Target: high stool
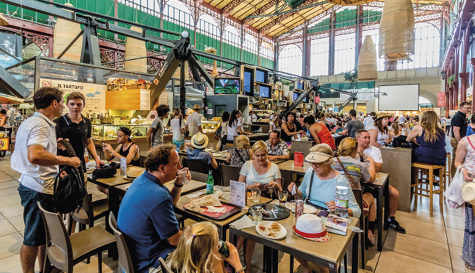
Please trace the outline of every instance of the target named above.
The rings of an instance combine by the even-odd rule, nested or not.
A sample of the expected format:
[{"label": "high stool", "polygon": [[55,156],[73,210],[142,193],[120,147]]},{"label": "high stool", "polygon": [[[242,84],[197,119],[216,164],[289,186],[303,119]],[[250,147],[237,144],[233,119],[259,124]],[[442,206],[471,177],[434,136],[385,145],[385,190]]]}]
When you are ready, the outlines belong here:
[{"label": "high stool", "polygon": [[[445,171],[446,180],[448,183],[449,186],[451,183],[452,162],[451,157],[451,153],[449,152],[447,153],[446,168],[446,173]],[[447,183],[445,183],[444,186],[444,192],[446,189]]]},{"label": "high stool", "polygon": [[[428,164],[415,162],[411,164],[412,168],[414,183],[411,187],[412,192],[415,197],[415,204],[417,207],[417,196],[429,197],[430,201],[430,216],[433,217],[433,194],[439,194],[439,200],[440,210],[443,214],[443,190],[445,186],[445,166],[435,165]],[[438,190],[434,190],[434,185],[435,177],[434,172],[439,169],[439,185]]]}]

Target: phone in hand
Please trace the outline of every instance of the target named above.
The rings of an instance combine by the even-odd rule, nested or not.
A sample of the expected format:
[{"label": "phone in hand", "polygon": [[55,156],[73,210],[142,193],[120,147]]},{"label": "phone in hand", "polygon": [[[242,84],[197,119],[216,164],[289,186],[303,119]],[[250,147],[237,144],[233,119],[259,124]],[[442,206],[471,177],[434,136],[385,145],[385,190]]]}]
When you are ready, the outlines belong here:
[{"label": "phone in hand", "polygon": [[317,214],[317,216],[322,217],[326,217],[328,216],[330,212],[328,211],[323,210],[321,211]]}]

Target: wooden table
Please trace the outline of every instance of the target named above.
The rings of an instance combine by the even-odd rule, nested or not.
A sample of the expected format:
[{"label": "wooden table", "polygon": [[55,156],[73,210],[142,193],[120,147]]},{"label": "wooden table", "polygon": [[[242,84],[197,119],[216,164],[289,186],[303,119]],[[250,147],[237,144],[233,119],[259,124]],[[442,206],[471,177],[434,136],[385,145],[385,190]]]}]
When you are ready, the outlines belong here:
[{"label": "wooden table", "polygon": [[294,160],[288,160],[278,164],[277,165],[281,171],[282,177],[284,180],[282,184],[282,189],[287,189],[287,187],[292,181],[292,176],[293,174],[298,175],[305,175],[305,172],[310,168],[311,168],[310,164],[305,162],[304,163],[303,167],[298,167],[294,166]]},{"label": "wooden table", "polygon": [[121,170],[117,169],[117,172],[113,177],[109,178],[103,178],[95,179],[97,180],[92,179],[92,173],[88,174],[87,173],[88,181],[105,188],[109,189],[116,186],[124,184],[129,183],[134,180],[131,178],[125,178],[120,175],[120,171]]},{"label": "wooden table", "polygon": [[[230,228],[230,239],[236,244],[238,236],[254,241],[260,244],[264,245],[264,250],[267,255],[265,268],[265,272],[278,272],[278,251],[282,251],[291,255],[328,268],[333,273],[339,272],[338,268],[346,253],[352,240],[352,272],[358,272],[358,237],[353,232],[349,230],[346,236],[338,235],[330,233],[331,237],[330,241],[326,242],[315,242],[301,238],[294,234],[292,228],[295,223],[295,217],[292,213],[288,218],[276,222],[284,226],[287,231],[286,237],[281,240],[274,240],[263,237],[257,233],[255,227],[252,227],[240,230],[233,227]],[[348,226],[359,226],[359,219],[355,218],[350,218],[351,222]]]},{"label": "wooden table", "polygon": [[[382,251],[382,229],[384,224],[384,229],[388,229],[388,224],[387,220],[389,217],[389,175],[385,173],[376,173],[376,180],[372,183],[363,183],[363,188],[373,190],[377,192],[377,221],[379,221],[378,226],[378,243],[377,247],[378,251]],[[384,197],[384,218],[382,213],[383,209],[383,203],[382,201]]]},{"label": "wooden table", "polygon": [[[190,202],[190,198],[184,195],[180,197],[180,198],[175,207],[175,211],[179,214],[198,222],[203,221],[209,221],[213,223],[217,226],[220,235],[220,239],[226,240],[226,231],[230,228],[230,224],[235,221],[239,219],[248,212],[247,208],[244,208],[239,212],[233,215],[226,219],[222,220],[215,220],[198,213],[184,209],[182,206]],[[260,196],[261,203],[268,203],[273,200]],[[251,199],[248,197],[247,207],[258,204],[259,203],[253,203]]]},{"label": "wooden table", "polygon": [[[125,194],[132,183],[130,181],[129,183],[116,186],[111,188],[109,192],[109,205],[110,211],[117,215],[119,208],[121,199]],[[181,192],[181,195],[185,195],[205,188],[207,184],[199,181],[191,180],[188,184],[184,185]],[[172,190],[174,181],[170,181],[164,184],[170,191]]]}]

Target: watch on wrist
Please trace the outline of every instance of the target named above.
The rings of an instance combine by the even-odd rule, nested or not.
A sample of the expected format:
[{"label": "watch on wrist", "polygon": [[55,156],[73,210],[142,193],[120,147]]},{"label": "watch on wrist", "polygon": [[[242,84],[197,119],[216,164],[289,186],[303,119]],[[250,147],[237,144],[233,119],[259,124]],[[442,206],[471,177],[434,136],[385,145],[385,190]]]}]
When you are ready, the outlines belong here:
[{"label": "watch on wrist", "polygon": [[180,188],[184,186],[183,184],[179,185],[175,182],[174,181],[174,186],[178,188]]}]

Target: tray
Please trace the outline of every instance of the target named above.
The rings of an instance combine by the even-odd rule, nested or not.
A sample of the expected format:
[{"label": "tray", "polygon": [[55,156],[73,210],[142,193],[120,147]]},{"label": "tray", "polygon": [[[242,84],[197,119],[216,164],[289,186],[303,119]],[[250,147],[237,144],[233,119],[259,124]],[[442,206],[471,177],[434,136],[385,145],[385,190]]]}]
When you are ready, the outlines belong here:
[{"label": "tray", "polygon": [[230,203],[224,202],[221,201],[222,207],[226,207],[226,211],[221,213],[215,212],[207,212],[206,210],[201,212],[198,212],[191,209],[187,208],[188,203],[184,205],[183,206],[184,209],[204,216],[215,220],[222,220],[226,219],[235,214],[241,211],[242,209],[241,207],[234,205]]},{"label": "tray", "polygon": [[[279,205],[273,204],[257,204],[250,207],[248,212],[251,216],[252,213],[251,213],[253,209],[259,209],[261,208],[270,215],[271,216],[269,216],[264,213],[263,214],[263,220],[268,220],[272,221],[285,219],[290,216],[291,212],[289,209]],[[274,210],[276,217],[274,215],[271,211],[272,209]]]}]

